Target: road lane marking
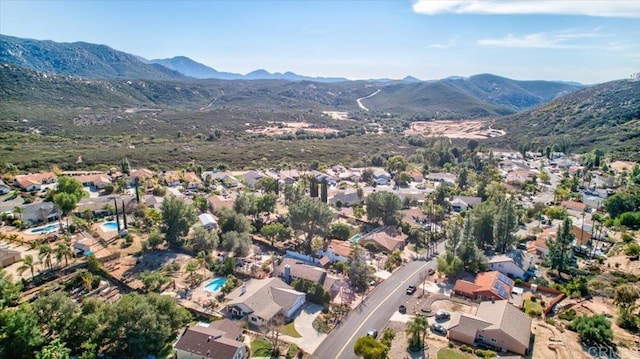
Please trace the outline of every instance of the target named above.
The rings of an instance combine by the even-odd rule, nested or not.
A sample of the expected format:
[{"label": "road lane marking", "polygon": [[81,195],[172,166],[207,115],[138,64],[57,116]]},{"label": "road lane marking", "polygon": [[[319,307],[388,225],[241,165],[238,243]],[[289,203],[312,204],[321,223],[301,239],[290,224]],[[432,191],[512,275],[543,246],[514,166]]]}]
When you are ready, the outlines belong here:
[{"label": "road lane marking", "polygon": [[376,308],[372,310],[370,314],[363,320],[359,327],[356,328],[356,329],[347,342],[341,349],[338,353],[336,357],[339,359],[346,348],[353,339],[357,333],[361,330],[364,325],[376,312],[391,296],[395,294],[397,290],[405,284],[414,275],[425,267],[430,262],[425,262],[425,263],[398,285],[395,289],[391,291],[391,293],[384,298]]}]

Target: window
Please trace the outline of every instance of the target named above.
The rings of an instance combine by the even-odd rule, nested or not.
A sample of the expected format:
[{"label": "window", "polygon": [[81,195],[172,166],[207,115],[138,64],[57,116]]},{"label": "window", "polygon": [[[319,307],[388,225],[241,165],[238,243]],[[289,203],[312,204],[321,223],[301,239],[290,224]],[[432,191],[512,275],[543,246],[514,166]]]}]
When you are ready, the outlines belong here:
[{"label": "window", "polygon": [[484,335],[480,334],[478,334],[478,339],[483,340],[484,340]]},{"label": "window", "polygon": [[492,338],[489,340],[493,343],[497,343],[497,340],[494,338]]}]

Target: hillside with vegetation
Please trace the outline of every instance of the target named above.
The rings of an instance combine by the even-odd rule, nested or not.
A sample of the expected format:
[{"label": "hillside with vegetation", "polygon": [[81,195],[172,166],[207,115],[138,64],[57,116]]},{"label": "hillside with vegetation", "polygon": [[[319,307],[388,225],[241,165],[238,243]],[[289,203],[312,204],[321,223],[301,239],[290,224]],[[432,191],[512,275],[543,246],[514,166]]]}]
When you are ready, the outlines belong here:
[{"label": "hillside with vegetation", "polygon": [[173,79],[186,79],[184,75],[160,65],[146,63],[134,55],[115,50],[107,46],[82,42],[66,43],[25,39],[0,34],[0,63],[10,63],[26,68],[56,74],[61,74],[79,76],[87,78],[114,78],[166,80]]},{"label": "hillside with vegetation", "polygon": [[522,143],[536,143],[542,146],[552,146],[561,138],[568,139],[571,152],[583,153],[597,147],[608,150],[615,158],[634,160],[640,160],[640,97],[640,81],[620,80],[593,86],[560,98],[546,105],[524,112],[500,118],[495,121],[494,127],[506,130],[509,135],[495,140],[497,144],[515,146]]}]

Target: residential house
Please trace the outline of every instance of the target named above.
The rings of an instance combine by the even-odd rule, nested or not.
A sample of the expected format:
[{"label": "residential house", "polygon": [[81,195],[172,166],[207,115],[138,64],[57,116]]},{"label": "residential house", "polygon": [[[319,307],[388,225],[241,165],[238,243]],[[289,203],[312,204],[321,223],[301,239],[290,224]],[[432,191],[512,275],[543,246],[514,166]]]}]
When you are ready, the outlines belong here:
[{"label": "residential house", "polygon": [[73,212],[78,216],[84,219],[87,215],[86,212],[90,212],[92,218],[102,218],[112,214],[108,209],[112,203],[101,201],[81,201],[77,206]]},{"label": "residential house", "polygon": [[315,170],[309,172],[309,174],[312,178],[316,180],[317,183],[321,183],[326,182],[328,186],[335,186],[336,182],[335,178],[327,174]]},{"label": "residential house", "polygon": [[374,173],[374,182],[378,185],[389,185],[391,181],[392,177],[388,172],[382,169],[375,169],[373,175]]},{"label": "residential house", "polygon": [[457,178],[455,174],[439,172],[440,173],[429,173],[426,177],[429,181],[436,182],[445,183],[448,185],[452,185],[456,183]]},{"label": "residential house", "polygon": [[278,173],[284,181],[284,178],[289,178],[294,181],[292,183],[300,179],[301,176],[298,170],[292,169],[288,169],[286,170],[282,170]]},{"label": "residential house", "polygon": [[580,216],[583,213],[590,211],[590,207],[586,204],[582,202],[573,201],[569,200],[566,200],[561,202],[561,206],[566,209],[572,214],[576,216]]},{"label": "residential house", "polygon": [[21,215],[23,223],[29,222],[34,224],[41,222],[48,222],[54,220],[58,218],[58,214],[53,203],[54,202],[43,202],[39,203],[33,203],[25,205],[22,208],[23,211]]},{"label": "residential house", "polygon": [[451,206],[454,211],[459,212],[464,211],[470,208],[472,208],[478,205],[482,202],[482,197],[460,196],[455,196],[450,202]]},{"label": "residential house", "polygon": [[536,240],[530,243],[527,249],[529,253],[540,255],[546,255],[550,252],[547,244],[547,242],[556,238],[557,236],[557,231],[558,231],[557,227],[548,227],[543,230],[536,238]]},{"label": "residential house", "polygon": [[194,190],[199,189],[202,187],[202,180],[193,172],[185,172],[182,178],[185,184],[185,187],[190,190]]},{"label": "residential house", "polygon": [[24,175],[18,175],[14,177],[14,182],[18,187],[24,191],[31,192],[38,191],[42,189],[42,185],[55,183],[57,180],[57,176],[52,172],[45,173],[41,173]]},{"label": "residential house", "polygon": [[[351,191],[349,192],[340,192],[336,193],[333,197],[329,199],[329,204],[335,207],[349,207],[357,204],[361,204],[364,199],[359,197],[357,191]],[[340,203],[340,206],[337,204]]]},{"label": "residential house", "polygon": [[91,174],[87,175],[81,175],[74,178],[79,181],[84,187],[87,187],[99,189],[104,189],[106,186],[111,184],[112,182],[108,175],[104,174]]},{"label": "residential house", "polygon": [[0,248],[0,268],[3,268],[12,264],[21,260],[21,252],[13,250],[2,248]]},{"label": "residential house", "polygon": [[489,300],[487,299],[502,299],[506,300],[510,299],[514,285],[514,281],[498,271],[478,273],[473,283],[462,279],[456,281],[453,290],[454,294],[473,299]]},{"label": "residential house", "polygon": [[516,170],[508,172],[505,177],[505,183],[514,186],[521,186],[527,181],[533,178],[533,176],[535,173],[527,169],[528,170]]},{"label": "residential house", "polygon": [[385,253],[390,253],[396,250],[396,249],[403,250],[404,248],[407,235],[403,234],[400,230],[393,226],[385,226],[383,228],[370,233],[362,237],[359,241],[359,245],[365,246],[368,244],[372,244]]},{"label": "residential house", "polygon": [[230,301],[226,302],[225,310],[227,314],[234,318],[239,318],[245,320],[251,325],[255,327],[261,327],[274,317],[277,313],[282,313],[286,319],[292,319],[295,314],[302,306],[306,301],[306,294],[295,290],[279,278],[275,277],[266,279],[250,279],[225,297]]},{"label": "residential house", "polygon": [[214,194],[207,198],[209,209],[214,213],[224,208],[233,208],[235,196],[220,196]]},{"label": "residential house", "polygon": [[505,300],[481,302],[475,315],[464,313],[452,317],[448,332],[448,339],[475,346],[480,342],[495,348],[501,352],[510,352],[525,356],[529,354],[532,321],[530,317],[517,308],[510,304]]},{"label": "residential house", "polygon": [[521,250],[513,250],[506,254],[493,256],[494,257],[489,258],[489,270],[496,271],[513,278],[527,279],[528,276],[532,275],[535,269],[534,260],[533,256]]},{"label": "residential house", "polygon": [[424,182],[424,176],[421,172],[415,171],[410,171],[412,172],[408,174],[410,175],[412,181],[417,183]]},{"label": "residential house", "polygon": [[169,187],[177,187],[181,185],[182,175],[182,173],[178,171],[165,171],[162,175],[162,179],[165,184]]},{"label": "residential house", "polygon": [[145,186],[148,187],[152,187],[144,183],[148,180],[154,177],[155,173],[153,171],[143,168],[142,169],[138,169],[131,172],[128,176],[129,185],[133,187],[134,185],[135,187],[136,181],[137,181],[139,185],[145,184]]},{"label": "residential house", "polygon": [[89,254],[93,252],[99,244],[98,240],[92,237],[83,237],[74,243],[72,247],[76,255]]},{"label": "residential house", "polygon": [[242,341],[242,328],[236,323],[228,319],[223,319],[209,323],[199,323],[193,326],[187,326],[179,337],[177,341],[174,345],[175,355],[176,359],[210,358],[223,359],[245,359],[247,356],[247,350],[246,346]]},{"label": "residential house", "polygon": [[323,257],[327,257],[331,263],[342,262],[347,262],[351,253],[352,249],[351,242],[333,239],[328,242],[325,249],[320,249],[316,251],[316,255]]},{"label": "residential house", "polygon": [[5,194],[11,191],[11,189],[1,178],[0,180],[0,195]]},{"label": "residential house", "polygon": [[285,257],[278,266],[275,267],[273,275],[282,278],[285,283],[289,284],[298,279],[303,279],[323,284],[328,272],[323,268],[305,263],[303,261],[292,258]]},{"label": "residential house", "polygon": [[217,230],[218,228],[218,223],[215,218],[214,216],[209,213],[203,213],[198,216],[201,226],[210,231],[213,230]]},{"label": "residential house", "polygon": [[242,177],[244,184],[248,186],[249,188],[254,189],[257,182],[257,181],[266,176],[265,174],[254,170],[250,170],[243,174]]},{"label": "residential house", "polygon": [[143,202],[144,202],[147,208],[161,209],[164,199],[165,198],[157,196],[151,195],[145,195],[143,198]]}]

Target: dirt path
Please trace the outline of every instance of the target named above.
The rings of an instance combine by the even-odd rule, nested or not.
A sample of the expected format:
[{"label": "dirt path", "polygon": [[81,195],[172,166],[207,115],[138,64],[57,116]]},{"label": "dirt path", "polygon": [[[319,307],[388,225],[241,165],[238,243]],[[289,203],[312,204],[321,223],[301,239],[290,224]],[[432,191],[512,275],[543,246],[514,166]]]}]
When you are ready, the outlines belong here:
[{"label": "dirt path", "polygon": [[356,100],[359,107],[364,110],[367,111],[369,111],[369,109],[363,105],[361,101],[368,98],[372,97],[378,94],[378,93],[382,91],[379,89],[373,93],[367,96],[360,98],[359,98]]}]

